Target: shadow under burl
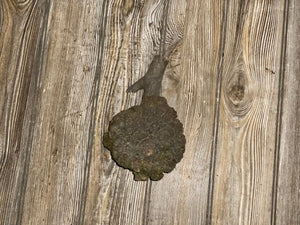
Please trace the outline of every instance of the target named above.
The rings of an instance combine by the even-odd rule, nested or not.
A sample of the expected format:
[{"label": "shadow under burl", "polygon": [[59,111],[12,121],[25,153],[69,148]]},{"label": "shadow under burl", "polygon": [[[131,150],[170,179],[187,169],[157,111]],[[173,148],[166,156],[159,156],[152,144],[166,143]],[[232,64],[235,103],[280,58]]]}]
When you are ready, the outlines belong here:
[{"label": "shadow under burl", "polygon": [[167,65],[168,61],[159,56],[155,56],[146,73],[143,77],[128,88],[127,92],[135,92],[141,89],[144,90],[142,101],[140,105],[134,106],[115,115],[109,123],[108,131],[103,135],[103,145],[110,150],[112,158],[118,165],[133,172],[135,181],[145,181],[149,179],[154,180],[159,180],[163,177],[163,173],[167,173],[171,172],[182,158],[185,150],[185,137],[183,133],[183,125],[177,118],[177,114],[175,110],[167,104],[167,100],[163,97],[159,96],[161,89],[162,78]]}]

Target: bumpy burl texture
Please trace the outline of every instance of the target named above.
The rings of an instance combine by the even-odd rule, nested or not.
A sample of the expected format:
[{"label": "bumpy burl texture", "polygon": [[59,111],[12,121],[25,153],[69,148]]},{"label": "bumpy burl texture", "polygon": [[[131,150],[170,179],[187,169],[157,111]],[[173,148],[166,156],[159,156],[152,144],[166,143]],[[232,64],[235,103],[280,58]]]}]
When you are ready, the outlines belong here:
[{"label": "bumpy burl texture", "polygon": [[149,178],[153,180],[159,180],[163,177],[163,173],[171,172],[175,167],[178,162],[182,159],[185,148],[185,138],[183,134],[183,126],[177,118],[177,113],[173,108],[169,107],[165,98],[157,96],[144,96],[141,105],[132,107],[119,113],[113,117],[109,125],[108,132],[104,134],[103,142],[104,146],[110,150],[112,157],[119,166],[133,171],[135,180],[146,180]]}]

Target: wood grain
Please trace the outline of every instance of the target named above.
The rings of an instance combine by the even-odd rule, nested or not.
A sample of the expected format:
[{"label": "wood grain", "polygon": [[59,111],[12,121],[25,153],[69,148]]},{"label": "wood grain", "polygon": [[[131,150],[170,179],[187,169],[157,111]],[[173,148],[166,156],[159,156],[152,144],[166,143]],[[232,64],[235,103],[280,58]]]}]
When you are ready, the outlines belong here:
[{"label": "wood grain", "polygon": [[18,2],[14,1],[1,1],[0,6],[1,15],[0,62],[0,91],[1,89],[0,101],[1,112],[0,147],[0,224],[20,224],[22,219],[24,202],[31,152],[28,148],[31,144],[33,136],[32,128],[36,121],[34,116],[38,106],[38,102],[34,95],[29,96],[34,90],[36,94],[40,91],[37,84],[37,80],[40,74],[40,68],[42,64],[41,52],[43,52],[42,44],[44,40],[42,27],[47,19],[47,13],[42,9],[46,1],[41,1],[37,3],[33,1]]},{"label": "wood grain", "polygon": [[1,7],[5,14],[2,28],[9,37],[2,36],[1,40],[12,42],[3,44],[1,48],[16,47],[16,52],[8,49],[2,52],[2,57],[7,57],[7,65],[12,66],[11,70],[2,67],[0,72],[7,71],[3,84],[6,88],[6,102],[7,109],[2,108],[2,119],[5,124],[5,153],[1,173],[1,191],[1,209],[1,224],[77,224],[80,219],[85,200],[84,196],[86,179],[87,158],[91,148],[88,149],[88,137],[94,133],[88,133],[91,119],[91,91],[93,84],[94,65],[97,60],[98,44],[97,39],[104,37],[96,37],[98,32],[95,28],[101,20],[101,5],[92,5],[85,1],[77,4],[73,1],[66,2],[30,1],[21,2],[7,1],[2,2]]},{"label": "wood grain", "polygon": [[[143,2],[123,1],[115,1],[116,4],[109,5],[107,9],[109,15],[115,15],[107,19],[107,27],[109,31],[107,43],[110,50],[106,52],[105,66],[100,70],[105,79],[100,80],[100,86],[98,100],[97,123],[95,129],[96,137],[102,137],[104,131],[109,120],[117,113],[135,104],[139,104],[141,99],[141,93],[127,95],[125,90],[134,82],[144,75],[154,55],[158,54],[161,37],[161,33],[160,29],[163,18],[164,1],[147,1]],[[84,224],[147,224],[151,219],[149,213],[150,207],[151,181],[147,182],[135,182],[131,173],[117,166],[110,159],[109,152],[104,149],[101,142],[103,138],[96,138],[95,143],[94,156],[91,162],[91,172],[90,176],[94,178],[89,181],[86,210],[86,214]],[[185,1],[171,1],[167,14],[172,22],[168,22],[168,30],[165,47],[167,55],[170,55],[173,49],[182,38],[183,21],[175,14],[179,11],[182,15],[185,9]],[[124,5],[127,11],[124,13]],[[113,40],[115,43],[108,43]],[[109,172],[106,168],[110,168]]]},{"label": "wood grain", "polygon": [[170,88],[165,88],[164,94],[177,111],[180,119],[184,123],[185,135],[187,140],[186,149],[183,160],[178,164],[176,169],[171,174],[165,175],[164,180],[152,184],[152,191],[150,199],[149,214],[150,219],[149,224],[206,224],[206,213],[209,182],[210,163],[214,116],[215,94],[217,74],[218,60],[220,53],[219,51],[220,33],[221,35],[222,5],[220,0],[210,4],[202,1],[188,1],[187,4],[184,34],[184,39],[181,50],[178,61],[173,62],[171,61],[170,65],[178,65],[179,75],[174,71],[166,71],[166,80],[171,76],[175,77],[176,82],[169,82]]},{"label": "wood grain", "polygon": [[[167,0],[86,0],[82,1],[34,0],[21,1],[11,0],[1,0],[0,8],[0,225],[20,224],[109,225],[234,224],[300,224],[299,191],[300,182],[299,131],[299,48],[296,43],[299,33],[299,4],[297,0],[202,0],[169,0],[168,8],[164,7]],[[184,125],[184,130],[187,141],[184,157],[174,170],[158,182],[135,182],[131,173],[117,166],[102,144],[102,137],[110,119],[120,111],[140,103],[141,92],[126,94],[127,87],[144,75],[154,55],[158,54],[162,35],[161,28],[165,18],[167,23],[165,50],[170,61],[163,80],[162,94],[175,109]]]},{"label": "wood grain", "polygon": [[276,128],[276,118],[278,95],[278,84],[280,75],[281,42],[284,1],[278,1],[227,1],[225,16],[225,30],[223,34],[224,48],[224,56],[221,70],[222,74],[222,87],[220,95],[220,109],[217,138],[218,142],[216,156],[213,190],[212,224],[271,224],[272,193]]},{"label": "wood grain", "polygon": [[300,174],[300,99],[300,75],[300,66],[299,62],[300,58],[300,48],[298,44],[300,32],[299,20],[300,20],[300,1],[290,1],[287,9],[288,15],[288,22],[287,31],[285,39],[286,49],[286,56],[283,60],[282,71],[284,74],[283,84],[282,89],[283,99],[281,108],[282,112],[281,129],[279,129],[279,153],[278,176],[277,201],[277,206],[274,215],[274,223],[282,225],[287,224],[300,224]]}]

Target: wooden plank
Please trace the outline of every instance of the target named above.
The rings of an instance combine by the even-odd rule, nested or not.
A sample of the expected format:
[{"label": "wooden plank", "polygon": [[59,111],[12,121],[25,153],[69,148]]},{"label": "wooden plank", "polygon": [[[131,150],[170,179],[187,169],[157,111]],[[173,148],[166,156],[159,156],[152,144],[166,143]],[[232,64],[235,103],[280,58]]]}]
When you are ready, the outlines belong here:
[{"label": "wooden plank", "polygon": [[4,12],[1,36],[1,48],[6,51],[1,51],[1,85],[5,87],[5,100],[1,99],[2,109],[1,124],[5,124],[1,137],[5,137],[4,145],[5,152],[1,156],[1,210],[0,223],[5,224],[76,224],[83,218],[86,188],[91,148],[89,144],[94,137],[93,132],[89,132],[91,124],[95,119],[92,115],[95,110],[92,99],[95,69],[98,52],[103,51],[98,44],[103,42],[104,36],[99,36],[99,29],[104,30],[101,26],[104,11],[101,2],[95,1],[62,1],[29,1],[18,3],[14,1],[1,1],[1,12]]},{"label": "wooden plank", "polygon": [[0,208],[0,224],[20,224],[22,219],[23,212],[24,198],[28,174],[29,160],[31,153],[28,148],[30,144],[25,142],[24,139],[31,140],[33,136],[32,127],[35,122],[34,115],[38,106],[36,98],[29,98],[30,93],[35,89],[37,96],[39,90],[37,86],[37,81],[40,74],[40,67],[42,60],[40,56],[43,51],[44,32],[42,28],[47,20],[48,13],[44,9],[47,5],[45,1],[40,1],[36,3],[33,1],[19,2],[7,1],[0,2],[1,19],[0,36],[0,122]]},{"label": "wooden plank", "polygon": [[273,175],[275,146],[278,85],[280,74],[281,42],[284,8],[284,1],[280,0],[272,1],[258,1],[227,1],[225,16],[226,26],[223,36],[224,46],[224,56],[222,68],[222,87],[220,95],[220,107],[218,135],[218,140],[213,188],[212,224],[270,224],[271,220]]},{"label": "wooden plank", "polygon": [[85,202],[86,198],[86,186],[89,173],[89,165],[92,148],[91,142],[95,136],[91,128],[95,120],[93,116],[96,110],[93,100],[96,83],[95,72],[95,66],[104,47],[100,43],[104,42],[104,37],[99,35],[103,29],[102,20],[105,16],[104,11],[104,6],[101,2],[89,1],[76,2],[72,1],[65,2],[55,1],[49,7],[50,13],[46,28],[52,32],[47,33],[47,42],[45,57],[40,80],[41,93],[39,110],[36,127],[34,127],[34,139],[32,140],[30,165],[24,207],[24,215],[22,220],[23,224],[41,224],[45,223],[56,224],[77,224],[83,220]]},{"label": "wooden plank", "polygon": [[[112,117],[120,111],[140,103],[141,97],[141,93],[133,94],[126,94],[127,87],[144,75],[152,59],[153,55],[158,54],[160,42],[160,29],[163,18],[164,0],[139,2],[129,1],[117,1],[108,5],[108,13],[107,30],[109,30],[108,39],[106,48],[110,50],[106,54],[101,71],[103,77],[100,81],[100,86],[98,100],[97,123],[95,129],[95,137],[102,137],[103,133],[107,128],[108,122]],[[110,154],[102,145],[101,138],[95,138],[95,146],[91,163],[91,168],[87,199],[84,224],[147,224],[149,211],[149,199],[151,188],[151,182],[137,182],[133,180],[133,176],[128,171],[118,167],[110,158]],[[178,31],[178,21],[182,23],[180,16],[177,16],[177,9],[183,11],[184,1],[172,1],[170,7],[177,7],[169,16],[172,20],[168,22],[168,26],[172,27],[172,36],[167,36],[166,51],[170,51],[183,36]]]},{"label": "wooden plank", "polygon": [[[170,86],[164,88],[163,94],[177,111],[180,119],[184,125],[185,135],[187,140],[185,156],[172,173],[168,174],[159,182],[152,182],[149,210],[149,224],[207,224],[206,216],[211,156],[211,147],[213,139],[214,115],[216,85],[219,57],[221,56],[220,47],[221,24],[222,18],[222,1],[187,1],[186,17],[185,20],[184,38],[181,49],[178,49],[178,56],[174,55],[174,59],[179,58],[170,63],[171,67],[179,64],[178,69],[174,71],[167,71],[165,77],[166,80]],[[173,77],[173,81],[169,80]]]},{"label": "wooden plank", "polygon": [[300,49],[299,45],[300,29],[299,25],[300,17],[300,2],[296,0],[292,0],[289,5],[288,12],[288,24],[286,36],[286,58],[283,66],[284,80],[283,93],[281,129],[280,131],[279,162],[278,181],[277,196],[277,205],[275,215],[274,223],[283,225],[288,224],[295,225],[300,223],[300,197],[299,193],[300,183],[300,153],[299,149],[300,143],[300,93],[299,89],[300,83],[300,66],[299,62],[300,58]]}]

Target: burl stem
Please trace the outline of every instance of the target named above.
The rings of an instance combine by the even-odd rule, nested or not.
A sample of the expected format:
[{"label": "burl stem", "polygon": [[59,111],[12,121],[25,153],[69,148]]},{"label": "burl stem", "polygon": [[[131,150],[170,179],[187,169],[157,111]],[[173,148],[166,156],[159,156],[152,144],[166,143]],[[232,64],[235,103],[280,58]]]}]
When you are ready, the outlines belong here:
[{"label": "burl stem", "polygon": [[162,84],[162,80],[164,72],[168,63],[168,60],[158,55],[154,56],[153,60],[150,65],[148,69],[148,70],[144,76],[132,85],[127,89],[127,92],[135,92],[141,89],[145,90],[144,91],[143,96],[159,96],[160,94]]}]

